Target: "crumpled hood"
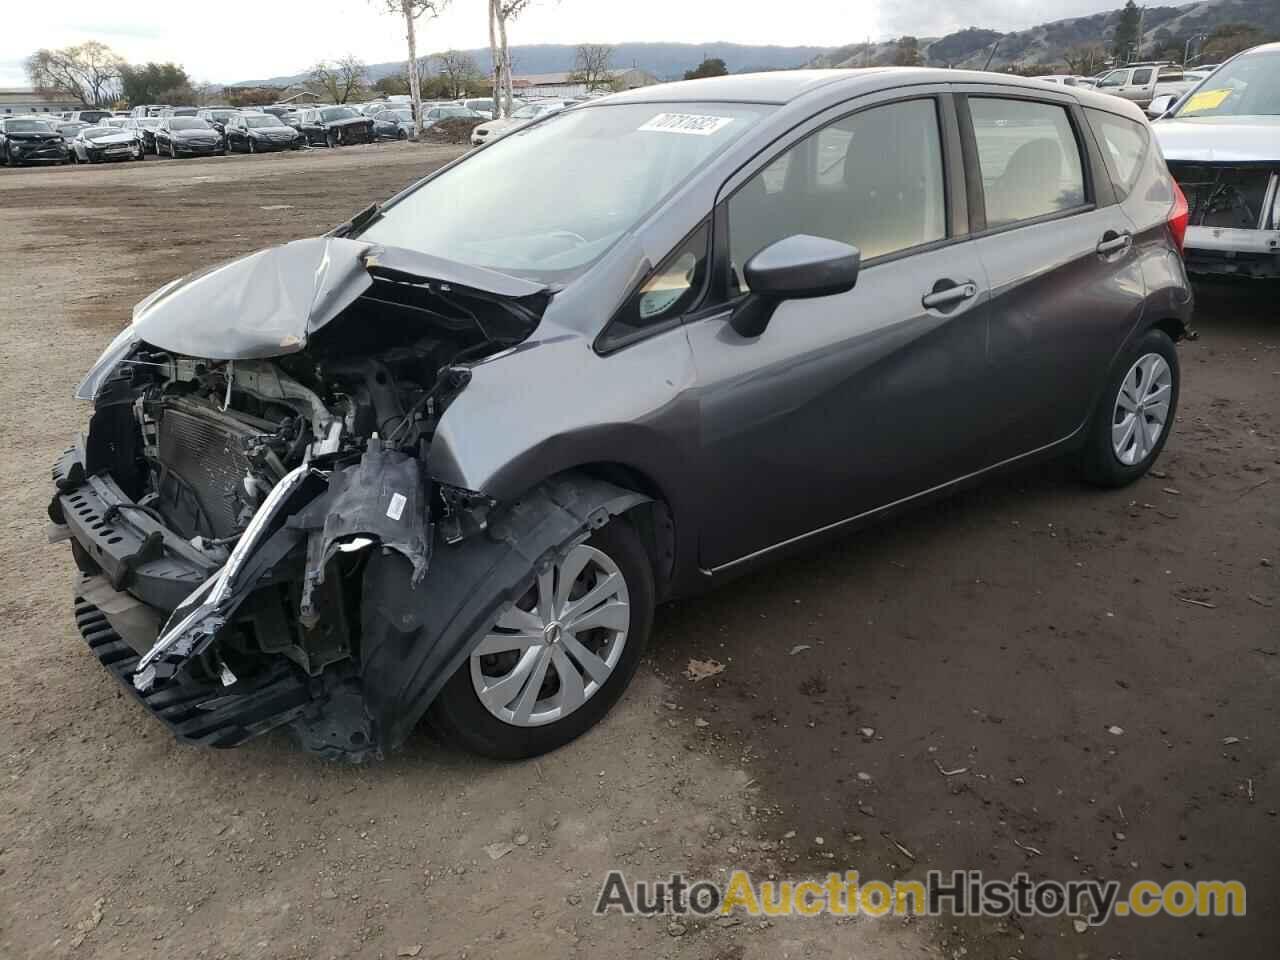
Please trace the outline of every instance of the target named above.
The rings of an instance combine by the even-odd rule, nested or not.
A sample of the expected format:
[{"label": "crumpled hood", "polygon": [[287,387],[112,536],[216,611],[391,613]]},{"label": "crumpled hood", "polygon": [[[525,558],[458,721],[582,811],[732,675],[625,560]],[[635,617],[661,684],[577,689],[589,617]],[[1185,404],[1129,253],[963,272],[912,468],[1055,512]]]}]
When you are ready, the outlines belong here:
[{"label": "crumpled hood", "polygon": [[194,273],[165,285],[134,307],[133,329],[137,339],[181,354],[219,360],[259,359],[297,352],[304,348],[308,335],[326,324],[367,289],[373,283],[361,257],[372,245],[344,238],[307,238],[267,249]]},{"label": "crumpled hood", "polygon": [[123,132],[99,136],[91,138],[86,138],[91,146],[108,146],[129,145],[133,143],[135,138],[131,133]]},{"label": "crumpled hood", "polygon": [[1166,160],[1179,162],[1214,163],[1239,163],[1280,162],[1280,116],[1249,116],[1245,117],[1209,117],[1163,120],[1154,123],[1152,127]]},{"label": "crumpled hood", "polygon": [[429,280],[507,300],[526,302],[546,297],[546,285],[396,247],[388,247],[359,240],[330,236],[299,240],[260,251],[175,280],[156,291],[133,308],[132,338],[176,353],[213,360],[263,359],[302,351],[310,335],[333,320],[371,286],[375,276],[402,282]]}]

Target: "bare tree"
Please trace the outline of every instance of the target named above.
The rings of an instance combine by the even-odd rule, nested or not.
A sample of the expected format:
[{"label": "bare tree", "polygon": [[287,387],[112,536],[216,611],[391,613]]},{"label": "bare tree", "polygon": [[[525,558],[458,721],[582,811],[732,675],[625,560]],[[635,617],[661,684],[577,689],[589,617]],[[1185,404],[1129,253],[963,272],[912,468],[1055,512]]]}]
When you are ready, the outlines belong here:
[{"label": "bare tree", "polygon": [[466,96],[468,82],[476,79],[481,74],[473,57],[466,53],[456,50],[449,50],[435,55],[431,59],[435,66],[437,73],[451,91],[450,95],[455,98]]},{"label": "bare tree", "polygon": [[97,107],[108,105],[117,97],[123,59],[107,46],[94,40],[83,44],[55,50],[41,49],[27,59],[25,66],[33,87],[41,91],[57,91],[77,97],[83,103]]},{"label": "bare tree", "polygon": [[422,136],[422,102],[417,52],[416,31],[415,21],[423,17],[431,19],[439,16],[449,4],[451,0],[374,0],[388,12],[402,16],[405,22],[408,57],[406,63],[416,138]]},{"label": "bare tree", "polygon": [[536,0],[489,0],[489,35],[494,74],[494,89],[495,117],[510,116],[513,96],[510,50],[508,45],[507,24],[521,15]]},{"label": "bare tree", "polygon": [[363,61],[350,54],[335,62],[321,61],[314,66],[310,73],[310,84],[334,103],[344,103],[364,87],[367,74],[367,68]]},{"label": "bare tree", "polygon": [[1104,62],[1106,55],[1105,48],[1098,44],[1084,44],[1070,47],[1064,51],[1063,58],[1067,65],[1070,72],[1080,75],[1092,75],[1095,71],[1095,67],[1100,65]]},{"label": "bare tree", "polygon": [[582,44],[577,48],[574,71],[570,75],[571,81],[583,84],[588,92],[601,88],[611,87],[613,80],[611,65],[613,50],[612,46],[595,44]]}]

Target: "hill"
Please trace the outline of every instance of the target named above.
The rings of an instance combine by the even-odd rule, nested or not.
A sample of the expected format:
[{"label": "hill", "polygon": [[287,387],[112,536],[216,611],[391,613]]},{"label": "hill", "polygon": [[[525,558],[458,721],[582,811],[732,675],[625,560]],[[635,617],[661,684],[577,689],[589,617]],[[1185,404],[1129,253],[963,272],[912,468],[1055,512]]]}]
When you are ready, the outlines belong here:
[{"label": "hill", "polygon": [[[621,43],[613,47],[612,64],[619,68],[639,67],[662,79],[676,79],[707,57],[723,59],[732,72],[799,68],[831,49],[823,46],[760,46],[715,42],[702,44],[664,43]],[[539,74],[571,71],[574,67],[577,45],[546,45],[511,46],[513,69],[516,74]],[[308,74],[300,73],[250,81],[238,81],[230,86],[286,86],[304,81]],[[403,72],[404,60],[369,65],[369,80],[373,81]],[[482,73],[488,74],[492,66],[488,47],[464,51],[474,59]]]},{"label": "hill", "polygon": [[[1122,12],[1117,9],[1089,16],[1058,20],[1005,34],[972,26],[940,38],[920,38],[920,49],[927,65],[981,69],[985,64],[996,39],[1001,42],[991,63],[992,68],[1062,64],[1071,49],[1095,46],[1109,47]],[[1280,35],[1280,2],[1276,0],[1201,0],[1178,6],[1147,6],[1143,21],[1143,55],[1151,58],[1174,46],[1181,46],[1188,38],[1207,33],[1224,24],[1249,23],[1272,35]],[[832,50],[815,58],[811,65],[847,67],[891,64],[897,49],[893,40],[870,45],[857,44]]]}]

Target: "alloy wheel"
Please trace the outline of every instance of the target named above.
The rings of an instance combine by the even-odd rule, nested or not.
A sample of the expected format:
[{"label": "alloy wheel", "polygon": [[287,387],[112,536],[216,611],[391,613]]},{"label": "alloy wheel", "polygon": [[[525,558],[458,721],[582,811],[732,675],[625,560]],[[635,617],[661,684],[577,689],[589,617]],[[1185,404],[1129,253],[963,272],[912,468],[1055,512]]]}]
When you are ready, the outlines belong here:
[{"label": "alloy wheel", "polygon": [[506,723],[524,728],[560,721],[579,708],[605,685],[622,656],[631,622],[627,583],[618,565],[603,551],[582,543],[570,550],[563,560],[540,572],[526,594],[501,614],[470,657],[470,671],[476,696],[491,714]]},{"label": "alloy wheel", "polygon": [[1172,372],[1166,360],[1157,353],[1147,353],[1140,357],[1131,367],[1122,381],[1114,404],[1112,426],[1112,445],[1115,456],[1123,465],[1132,466],[1145,460],[1155,448],[1166,427],[1169,414],[1172,391]]}]

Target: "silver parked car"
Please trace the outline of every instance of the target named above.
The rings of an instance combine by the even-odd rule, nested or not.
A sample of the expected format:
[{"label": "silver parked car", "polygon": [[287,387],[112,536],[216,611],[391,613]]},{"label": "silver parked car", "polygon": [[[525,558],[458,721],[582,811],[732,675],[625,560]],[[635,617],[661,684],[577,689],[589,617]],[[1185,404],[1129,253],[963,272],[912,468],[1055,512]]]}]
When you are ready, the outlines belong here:
[{"label": "silver parked car", "polygon": [[1192,272],[1271,278],[1280,277],[1280,44],[1269,44],[1242,53],[1224,64],[1176,103],[1156,104],[1168,113],[1152,126],[1169,167],[1186,196],[1190,209],[1186,243],[1187,266]]},{"label": "silver parked car", "polygon": [[508,759],[563,746],[604,718],[640,664],[658,601],[694,594],[768,560],[1014,467],[1057,455],[1077,458],[1088,482],[1112,488],[1135,482],[1156,461],[1175,424],[1180,378],[1176,348],[1193,306],[1179,251],[1186,212],[1139,108],[1120,99],[1014,77],[950,70],[863,69],[742,75],[647,87],[553,114],[460,159],[325,234],[253,253],[170,282],[142,301],[77,392],[95,403],[88,431],[55,464],[51,536],[69,541],[77,566],[75,619],[94,655],[183,740],[227,747],[286,724],[309,750],[361,757],[400,744],[422,719],[473,750]]},{"label": "silver parked car", "polygon": [[551,99],[531,102],[514,110],[510,117],[483,122],[474,129],[471,136],[472,146],[479,146],[515,131],[537,120],[559,112],[572,105],[571,101]]},{"label": "silver parked car", "polygon": [[104,126],[94,126],[80,130],[70,142],[72,162],[92,163],[116,160],[137,160],[142,158],[141,146],[134,132],[129,129]]}]

